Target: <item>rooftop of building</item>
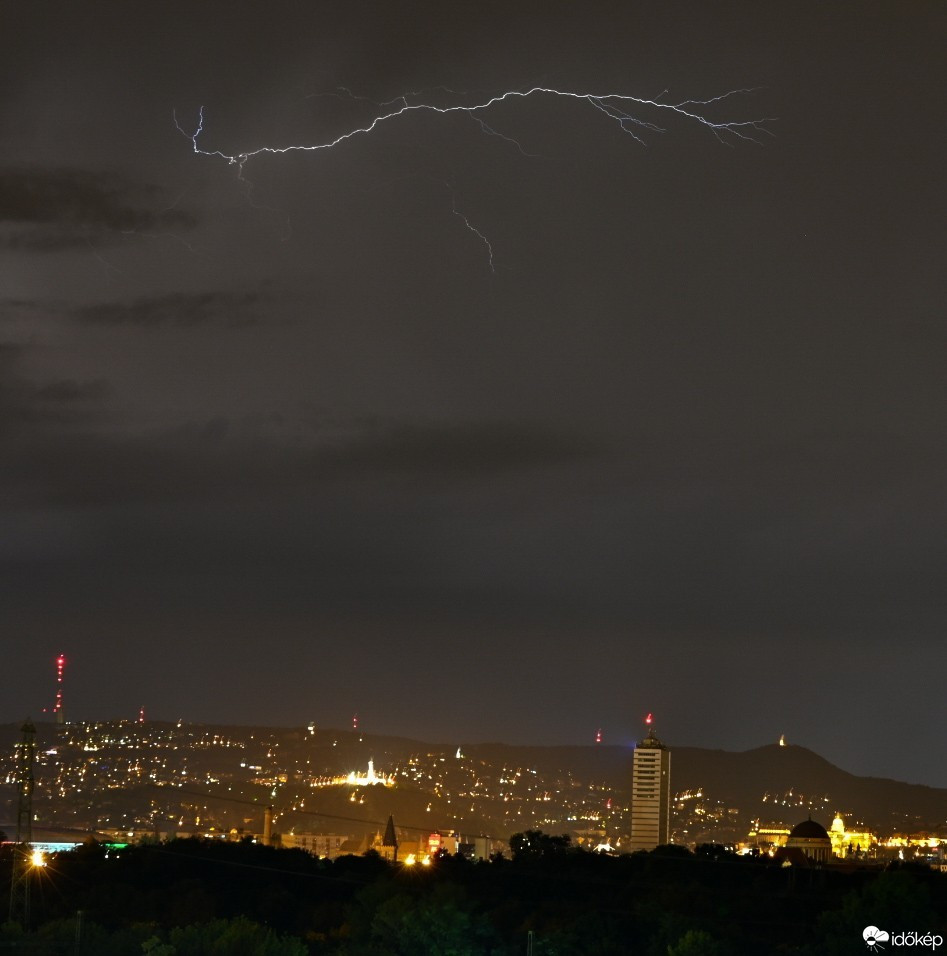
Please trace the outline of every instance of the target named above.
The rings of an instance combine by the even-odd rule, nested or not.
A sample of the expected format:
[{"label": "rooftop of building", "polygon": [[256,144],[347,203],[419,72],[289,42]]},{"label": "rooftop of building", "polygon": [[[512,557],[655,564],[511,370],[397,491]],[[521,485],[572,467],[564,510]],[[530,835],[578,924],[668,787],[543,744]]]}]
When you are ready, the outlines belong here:
[{"label": "rooftop of building", "polygon": [[828,833],[824,827],[810,818],[794,826],[790,832],[789,839],[829,839]]}]

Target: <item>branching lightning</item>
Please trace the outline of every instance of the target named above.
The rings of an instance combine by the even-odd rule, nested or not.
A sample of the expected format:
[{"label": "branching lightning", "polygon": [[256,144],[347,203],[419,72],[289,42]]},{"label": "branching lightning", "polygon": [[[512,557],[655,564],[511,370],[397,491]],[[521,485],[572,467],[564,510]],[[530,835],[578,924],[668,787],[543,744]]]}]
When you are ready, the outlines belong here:
[{"label": "branching lightning", "polygon": [[738,89],[704,100],[693,99],[672,103],[620,94],[604,94],[578,93],[543,87],[534,87],[524,91],[514,90],[495,95],[482,102],[469,105],[457,104],[441,106],[426,102],[410,103],[405,95],[381,105],[393,105],[393,109],[378,114],[369,122],[321,143],[288,145],[279,147],[265,146],[239,153],[229,154],[219,150],[204,150],[198,144],[204,125],[203,106],[200,110],[196,129],[189,134],[175,121],[178,129],[192,141],[194,152],[201,155],[220,158],[242,167],[249,159],[262,154],[283,154],[293,152],[311,152],[332,148],[351,138],[372,133],[381,125],[414,112],[428,112],[437,114],[466,113],[477,116],[508,100],[529,98],[543,95],[586,102],[606,115],[625,132],[642,141],[630,126],[653,132],[664,132],[663,128],[627,112],[632,107],[646,107],[675,114],[709,129],[721,142],[728,143],[727,137],[759,143],[755,134],[771,134],[766,125],[771,119],[714,121],[698,109],[737,95],[753,93],[754,89]]},{"label": "branching lightning", "polygon": [[444,183],[451,192],[452,202],[452,211],[454,215],[461,219],[467,229],[481,240],[488,252],[488,261],[490,270],[495,273],[493,246],[488,239],[477,227],[473,225],[468,217],[463,211],[458,208],[456,196],[453,189],[449,183]]},{"label": "branching lightning", "polygon": [[[661,101],[667,90],[653,98],[642,98],[616,93],[600,94],[575,92],[539,86],[527,89],[505,91],[471,104],[457,103],[438,105],[427,98],[414,101],[432,91],[408,93],[383,103],[377,103],[341,87],[336,91],[312,96],[333,96],[371,104],[377,111],[370,121],[321,142],[260,147],[236,153],[204,148],[199,144],[204,131],[204,107],[199,108],[197,125],[192,132],[187,132],[174,115],[176,128],[190,140],[195,154],[222,159],[237,167],[239,179],[252,189],[244,176],[244,168],[249,160],[259,156],[328,150],[357,137],[370,135],[382,126],[414,113],[426,113],[438,115],[465,114],[477,123],[484,134],[508,142],[525,156],[532,157],[516,139],[500,132],[486,122],[484,114],[507,102],[545,97],[572,101],[592,107],[641,145],[646,145],[645,135],[666,132],[665,128],[652,120],[643,118],[639,113],[649,111],[656,116],[675,118],[704,127],[721,143],[732,147],[737,140],[759,144],[762,136],[772,134],[767,124],[774,121],[770,118],[718,121],[710,117],[708,108],[730,98],[755,92],[752,88],[737,89],[706,99],[688,99],[674,103]],[[487,246],[493,270],[493,250],[489,241],[458,208],[454,197],[453,212]],[[440,91],[455,97],[468,95],[445,87]]]}]

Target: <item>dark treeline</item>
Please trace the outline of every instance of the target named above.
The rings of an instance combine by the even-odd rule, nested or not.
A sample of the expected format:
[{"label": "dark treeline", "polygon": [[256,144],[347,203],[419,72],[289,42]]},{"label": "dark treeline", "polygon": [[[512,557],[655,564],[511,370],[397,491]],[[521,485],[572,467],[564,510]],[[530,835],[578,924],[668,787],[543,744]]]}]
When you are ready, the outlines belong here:
[{"label": "dark treeline", "polygon": [[[429,867],[392,866],[374,854],[322,862],[299,850],[281,850],[252,844],[185,840],[113,850],[94,843],[54,857],[31,877],[30,930],[8,922],[0,932],[0,952],[109,956],[309,956],[314,953],[347,956],[472,956],[532,953],[536,956],[639,954],[645,956],[737,956],[741,954],[822,954],[865,953],[862,931],[871,924],[893,931],[947,932],[947,876],[919,866],[855,870],[782,867],[766,859],[738,858],[706,847],[694,854],[675,846],[618,858],[573,849],[566,839],[531,833],[512,839],[513,856],[480,863],[443,855]],[[8,848],[0,863],[7,894],[12,863]]]}]

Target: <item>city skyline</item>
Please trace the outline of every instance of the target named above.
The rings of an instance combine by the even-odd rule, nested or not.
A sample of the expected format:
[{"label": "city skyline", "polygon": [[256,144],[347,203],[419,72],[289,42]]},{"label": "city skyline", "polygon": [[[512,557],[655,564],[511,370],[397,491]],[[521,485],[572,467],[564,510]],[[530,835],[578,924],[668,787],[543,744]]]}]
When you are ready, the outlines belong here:
[{"label": "city skyline", "polygon": [[501,840],[522,829],[571,834],[580,843],[611,843],[619,852],[650,850],[661,844],[767,844],[807,816],[851,840],[896,852],[910,845],[918,854],[944,853],[944,789],[850,774],[807,749],[780,742],[739,754],[677,746],[674,775],[669,753],[651,731],[636,747],[516,746],[494,743],[457,746],[330,728],[239,727],[155,721],[108,721],[50,724],[1,725],[0,778],[5,782],[3,832],[24,829],[10,821],[18,810],[14,783],[25,775],[18,765],[29,749],[35,755],[32,822],[46,836],[103,832],[108,836],[189,833],[219,839],[237,826],[310,833],[330,820],[381,826],[394,814],[400,828],[418,832],[462,830]]},{"label": "city skyline", "polygon": [[[587,739],[539,741],[528,739],[471,736],[399,732],[396,726],[366,727],[358,712],[347,721],[311,720],[301,723],[255,723],[249,720],[232,722],[192,719],[182,715],[175,717],[147,713],[144,705],[130,715],[93,716],[88,713],[73,716],[67,715],[63,690],[66,656],[60,653],[55,661],[55,703],[51,706],[38,708],[39,720],[28,714],[24,720],[31,725],[48,725],[59,731],[70,725],[74,730],[112,724],[125,727],[172,726],[205,730],[215,727],[238,730],[251,729],[289,733],[350,733],[357,739],[398,740],[452,747],[456,744],[456,757],[468,746],[496,745],[515,747],[608,749],[617,748],[628,752],[630,780],[634,777],[635,755],[641,747],[655,746],[666,752],[668,747],[655,735],[655,715],[650,712],[640,719],[627,721],[607,736],[601,726]],[[674,746],[733,756],[755,752],[770,746],[786,747],[795,746],[815,754],[806,741],[789,741],[784,733],[775,740],[757,739],[742,747],[724,745],[704,747],[685,740],[675,741]],[[388,783],[386,775],[374,775],[373,758],[369,757],[365,776],[356,770],[346,771],[345,782],[354,787],[368,782]],[[938,788],[927,781],[896,777],[890,770],[876,773],[853,774],[873,779]],[[20,720],[14,720],[6,725],[19,728]],[[840,765],[839,769],[849,772],[849,768]],[[666,798],[670,791],[661,790]]]},{"label": "city skyline", "polygon": [[[0,721],[15,722],[56,706],[56,656],[66,655],[62,705],[66,720],[147,716],[209,723],[344,726],[421,739],[591,744],[599,727],[606,743],[630,744],[652,711],[667,745],[749,750],[785,736],[852,772],[947,787],[943,749],[947,514],[943,153],[944,11],[936,4],[801,3],[780,10],[735,0],[703,6],[594,3],[578,11],[533,3],[370,8],[172,3],[140,10],[109,0],[91,10],[40,1],[8,10],[0,72],[0,438],[0,622],[9,674]],[[715,123],[745,123],[757,142],[726,135],[669,107],[683,103]]]}]

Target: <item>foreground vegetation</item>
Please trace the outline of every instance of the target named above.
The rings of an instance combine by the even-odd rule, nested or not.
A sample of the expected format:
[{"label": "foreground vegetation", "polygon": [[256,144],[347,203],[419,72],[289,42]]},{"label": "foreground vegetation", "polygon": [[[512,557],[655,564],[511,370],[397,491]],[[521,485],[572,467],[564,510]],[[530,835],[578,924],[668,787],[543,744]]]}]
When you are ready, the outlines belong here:
[{"label": "foreground vegetation", "polygon": [[[947,933],[947,876],[916,866],[850,871],[781,867],[768,860],[741,859],[707,848],[695,854],[674,846],[623,857],[602,857],[572,848],[567,840],[529,832],[512,838],[513,858],[478,863],[442,855],[429,867],[392,866],[374,854],[322,862],[298,850],[281,850],[254,845],[190,840],[112,850],[95,843],[55,857],[31,879],[30,927],[8,922],[0,931],[0,952],[110,956],[313,956],[326,953],[341,956],[510,956],[531,950],[534,956],[637,954],[644,956],[719,956],[760,953],[827,954],[865,952],[862,932],[865,926]],[[0,856],[3,880],[9,881],[11,858]]]}]

